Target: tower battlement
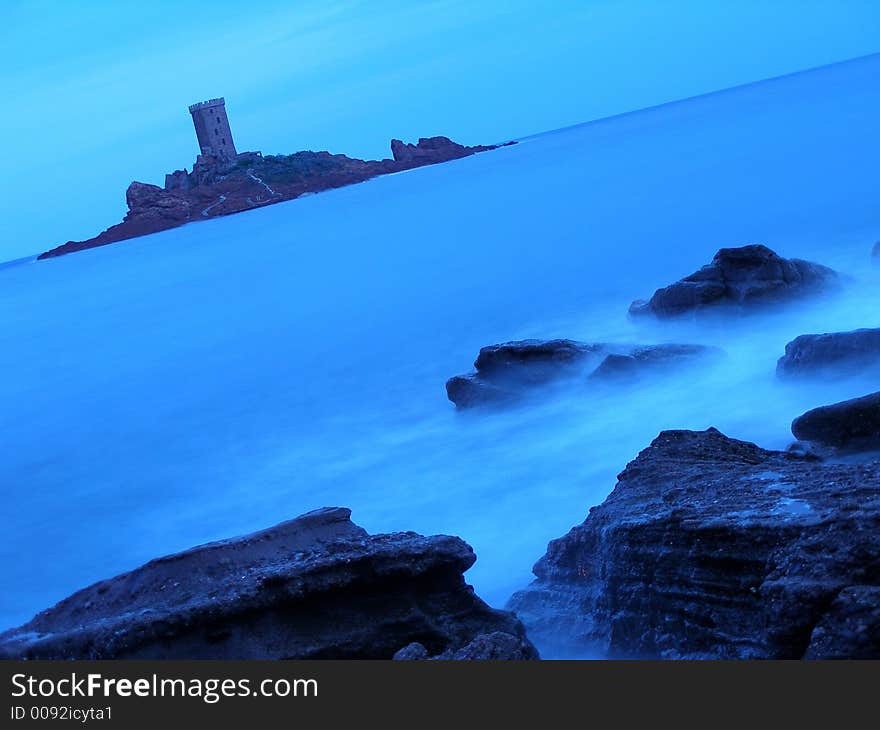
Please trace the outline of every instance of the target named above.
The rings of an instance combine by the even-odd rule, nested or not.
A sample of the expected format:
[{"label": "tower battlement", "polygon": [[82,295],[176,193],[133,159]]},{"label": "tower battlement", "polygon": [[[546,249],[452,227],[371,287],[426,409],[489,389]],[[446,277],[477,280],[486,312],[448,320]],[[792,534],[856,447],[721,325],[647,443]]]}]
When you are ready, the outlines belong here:
[{"label": "tower battlement", "polygon": [[233,159],[237,155],[225,107],[225,99],[221,97],[196,103],[189,106],[202,155],[222,159]]},{"label": "tower battlement", "polygon": [[221,98],[217,98],[199,102],[192,104],[188,108],[191,113],[198,109],[201,109],[216,106],[225,106],[225,100],[222,96]]}]

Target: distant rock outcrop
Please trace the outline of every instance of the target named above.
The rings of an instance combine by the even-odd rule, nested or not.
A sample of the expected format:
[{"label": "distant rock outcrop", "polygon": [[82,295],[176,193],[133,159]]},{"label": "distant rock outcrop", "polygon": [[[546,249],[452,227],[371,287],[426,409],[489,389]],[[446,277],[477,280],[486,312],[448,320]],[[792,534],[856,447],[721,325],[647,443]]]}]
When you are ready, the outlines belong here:
[{"label": "distant rock outcrop", "polygon": [[406,143],[397,139],[391,140],[391,150],[394,161],[410,166],[421,166],[463,157],[479,152],[494,149],[490,146],[466,147],[455,142],[444,136],[436,136],[428,138],[420,138],[416,145]]},{"label": "distant rock outcrop", "polygon": [[[446,536],[424,537],[410,532],[371,536],[350,521],[348,509],[332,508],[312,512],[259,533],[202,546],[151,561],[140,568],[85,588],[40,614],[23,626],[0,634],[0,658],[53,659],[180,659],[391,658],[400,650],[417,641],[428,655],[456,655],[473,651],[487,642],[512,658],[538,658],[519,621],[510,614],[490,608],[477,597],[461,576],[476,560],[472,549],[459,538]],[[509,639],[491,639],[499,633]]]},{"label": "distant rock outcrop", "polygon": [[122,223],[115,225],[93,238],[83,241],[70,241],[40,255],[44,259],[156,232],[184,224],[239,212],[295,198],[305,193],[316,192],[360,182],[380,175],[456,159],[496,148],[498,146],[463,146],[444,137],[421,138],[416,145],[392,141],[393,159],[367,161],[327,152],[302,151],[289,155],[263,156],[259,153],[241,153],[229,160],[200,155],[191,173],[180,169],[166,175],[164,189],[138,182],[131,183],[127,193],[128,213]]},{"label": "distant rock outcrop", "polygon": [[533,570],[538,579],[508,603],[525,624],[531,638],[547,652],[560,651],[607,656],[702,659],[789,658],[880,658],[880,539],[880,461],[867,464],[824,463],[790,453],[768,451],[710,429],[702,432],[664,431],[626,467],[609,497],[566,535],[552,542]]},{"label": "distant rock outcrop", "polygon": [[482,347],[474,365],[477,373],[455,376],[446,382],[447,397],[460,409],[509,403],[532,393],[541,386],[568,379],[576,383],[633,380],[651,374],[658,375],[721,353],[718,349],[699,345],[664,344],[643,346],[605,343],[585,343],[564,339],[551,340],[524,340]]},{"label": "distant rock outcrop", "polygon": [[784,259],[764,245],[750,245],[738,248],[719,249],[711,263],[696,272],[669,286],[657,290],[649,301],[637,300],[629,307],[632,315],[653,315],[661,319],[702,312],[707,309],[723,306],[745,309],[763,305],[779,303],[817,293],[839,282],[839,276],[831,269],[822,265],[798,259]]},{"label": "distant rock outcrop", "polygon": [[863,372],[865,368],[880,369],[880,329],[861,329],[852,331],[821,334],[808,334],[799,336],[785,346],[785,355],[777,362],[777,374],[782,377],[818,375],[843,375]]},{"label": "distant rock outcrop", "polygon": [[816,408],[795,419],[792,424],[792,433],[800,440],[849,452],[880,450],[880,391],[866,396]]}]

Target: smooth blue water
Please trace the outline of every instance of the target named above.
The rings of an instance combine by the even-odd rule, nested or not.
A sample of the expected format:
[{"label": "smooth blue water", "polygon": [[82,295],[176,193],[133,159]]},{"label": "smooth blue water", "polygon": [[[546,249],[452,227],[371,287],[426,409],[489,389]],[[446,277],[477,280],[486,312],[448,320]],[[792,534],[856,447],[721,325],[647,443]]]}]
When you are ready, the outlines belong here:
[{"label": "smooth blue water", "polygon": [[[867,382],[782,386],[772,376],[785,342],[804,332],[879,325],[877,283],[868,255],[880,231],[879,56],[858,61],[536,137],[513,147],[65,257],[0,269],[0,478],[4,507],[0,627],[18,623],[80,587],[180,548],[265,527],[322,505],[347,505],[367,530],[460,534],[474,546],[480,559],[468,575],[480,594],[497,605],[529,580],[532,562],[613,488],[616,473],[663,428],[717,426],[731,435],[783,448],[791,419],[810,406],[869,390]],[[722,345],[728,360],[699,374],[634,392],[552,398],[543,406],[492,415],[457,414],[445,398],[444,379],[469,369],[480,345],[532,336],[625,341],[698,341]],[[845,296],[734,324],[635,324],[626,318],[627,304],[707,262],[717,248],[754,242],[837,267],[855,278]]]}]

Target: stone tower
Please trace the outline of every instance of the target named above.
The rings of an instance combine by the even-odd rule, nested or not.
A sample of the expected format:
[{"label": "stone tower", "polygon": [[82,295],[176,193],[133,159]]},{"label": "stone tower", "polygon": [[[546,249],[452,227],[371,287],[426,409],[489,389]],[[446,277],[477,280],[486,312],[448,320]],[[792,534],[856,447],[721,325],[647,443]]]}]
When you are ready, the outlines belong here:
[{"label": "stone tower", "polygon": [[189,106],[202,155],[225,160],[234,159],[237,154],[234,144],[225,108],[225,98],[216,98]]}]

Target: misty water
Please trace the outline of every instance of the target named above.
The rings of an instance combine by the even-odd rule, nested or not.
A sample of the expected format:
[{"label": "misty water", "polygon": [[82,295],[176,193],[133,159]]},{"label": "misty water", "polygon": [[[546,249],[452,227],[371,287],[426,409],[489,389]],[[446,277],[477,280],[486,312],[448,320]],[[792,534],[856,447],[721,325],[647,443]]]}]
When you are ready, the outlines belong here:
[{"label": "misty water", "polygon": [[[880,325],[878,281],[869,253],[880,232],[879,56],[521,140],[513,147],[52,260],[0,269],[0,480],[3,492],[0,627],[17,624],[78,588],[181,548],[266,527],[323,505],[350,506],[354,520],[372,532],[407,530],[460,535],[475,548],[479,560],[467,575],[482,597],[500,607],[529,577],[548,540],[566,532],[613,489],[616,474],[663,429],[709,427],[777,449],[791,443],[790,420],[811,407],[878,389],[868,378],[781,385],[774,377],[775,361],[795,335]],[[721,346],[728,356],[716,364],[650,385],[609,391],[569,390],[499,413],[457,413],[445,396],[444,381],[468,370],[482,345],[529,337],[629,342],[697,342]],[[708,262],[719,247],[763,242],[781,254],[824,262],[852,277],[844,292],[757,317],[664,323],[628,320],[627,305]]]}]

